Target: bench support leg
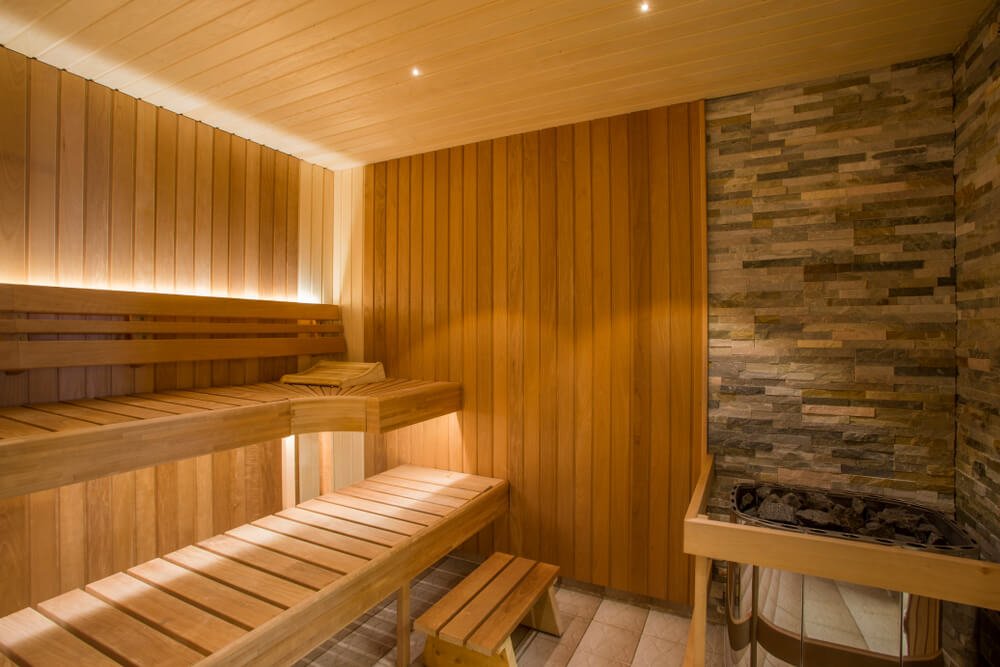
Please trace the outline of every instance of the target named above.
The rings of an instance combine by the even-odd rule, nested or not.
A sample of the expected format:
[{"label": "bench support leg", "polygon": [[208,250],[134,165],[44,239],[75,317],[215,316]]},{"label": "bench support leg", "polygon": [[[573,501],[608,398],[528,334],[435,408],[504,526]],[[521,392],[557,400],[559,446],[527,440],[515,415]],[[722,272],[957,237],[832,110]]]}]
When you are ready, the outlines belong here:
[{"label": "bench support leg", "polygon": [[423,655],[423,661],[426,667],[517,667],[516,657],[512,642],[509,636],[502,646],[497,655],[489,656],[473,651],[444,640],[428,635]]},{"label": "bench support leg", "polygon": [[410,663],[410,636],[411,630],[410,607],[410,585],[408,582],[399,590],[397,598],[397,667],[408,667]]},{"label": "bench support leg", "polygon": [[554,587],[550,587],[546,593],[542,595],[524,620],[524,624],[537,630],[560,637],[563,633],[563,627],[560,615],[556,604]]}]

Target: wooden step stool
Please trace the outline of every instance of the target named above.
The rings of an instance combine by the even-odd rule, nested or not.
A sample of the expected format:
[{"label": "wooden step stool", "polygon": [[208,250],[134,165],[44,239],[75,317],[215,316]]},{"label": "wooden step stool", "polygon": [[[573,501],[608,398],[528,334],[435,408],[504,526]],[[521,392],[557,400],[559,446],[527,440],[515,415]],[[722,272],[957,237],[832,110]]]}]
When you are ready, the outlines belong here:
[{"label": "wooden step stool", "polygon": [[557,566],[501,553],[495,553],[415,621],[414,628],[428,634],[423,659],[427,667],[450,665],[517,666],[510,634],[521,623],[556,636],[562,635],[562,624],[556,607],[553,585],[558,572]]}]

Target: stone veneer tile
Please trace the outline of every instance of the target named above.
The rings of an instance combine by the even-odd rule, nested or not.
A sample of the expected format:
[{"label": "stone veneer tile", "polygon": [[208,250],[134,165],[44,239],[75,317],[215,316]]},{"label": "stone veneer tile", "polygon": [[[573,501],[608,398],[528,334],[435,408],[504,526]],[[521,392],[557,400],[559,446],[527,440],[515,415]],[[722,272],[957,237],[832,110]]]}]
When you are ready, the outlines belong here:
[{"label": "stone veneer tile", "polygon": [[884,493],[952,509],[954,500],[955,284],[951,60],[936,58],[846,76],[707,101],[709,262],[710,444],[722,479],[750,478]]}]

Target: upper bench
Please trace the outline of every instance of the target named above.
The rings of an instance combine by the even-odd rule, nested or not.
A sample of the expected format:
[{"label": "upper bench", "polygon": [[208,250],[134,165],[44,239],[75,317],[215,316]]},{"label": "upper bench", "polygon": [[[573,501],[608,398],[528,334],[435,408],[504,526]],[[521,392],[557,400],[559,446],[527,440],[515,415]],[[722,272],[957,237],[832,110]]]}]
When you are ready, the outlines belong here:
[{"label": "upper bench", "polygon": [[[204,387],[0,408],[0,498],[22,494],[301,433],[325,431],[359,431],[381,433],[461,409],[461,387],[458,383],[391,379],[344,389],[265,382],[246,385]],[[339,306],[331,305],[54,287],[0,284],[0,371],[15,373],[42,368],[145,364],[335,354],[346,351]]]}]

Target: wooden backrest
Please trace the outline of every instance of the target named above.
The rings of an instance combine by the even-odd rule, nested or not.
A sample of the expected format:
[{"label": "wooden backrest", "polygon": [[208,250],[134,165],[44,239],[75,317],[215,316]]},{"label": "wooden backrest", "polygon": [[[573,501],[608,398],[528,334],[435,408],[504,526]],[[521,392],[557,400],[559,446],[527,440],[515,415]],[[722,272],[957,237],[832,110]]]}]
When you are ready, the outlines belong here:
[{"label": "wooden backrest", "polygon": [[0,370],[11,372],[40,368],[143,364],[342,353],[346,348],[339,306],[330,305],[201,296],[170,295],[151,293],[8,284],[0,284]]}]

